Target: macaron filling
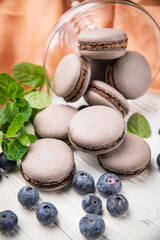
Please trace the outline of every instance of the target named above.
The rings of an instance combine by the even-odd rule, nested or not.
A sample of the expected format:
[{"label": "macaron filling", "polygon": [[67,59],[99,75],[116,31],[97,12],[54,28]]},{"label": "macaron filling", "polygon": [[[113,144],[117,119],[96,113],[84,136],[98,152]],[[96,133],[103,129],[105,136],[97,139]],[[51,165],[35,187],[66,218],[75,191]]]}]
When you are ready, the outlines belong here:
[{"label": "macaron filling", "polygon": [[69,182],[71,182],[71,180],[75,172],[75,165],[74,165],[72,170],[71,171],[67,176],[60,180],[56,182],[55,181],[49,182],[42,182],[35,180],[30,177],[25,173],[24,172],[21,165],[20,164],[20,168],[22,175],[26,181],[27,181],[34,186],[39,188],[42,189],[51,189],[58,188],[63,185],[65,186]]},{"label": "macaron filling", "polygon": [[90,51],[105,50],[103,51],[112,50],[117,50],[126,49],[127,45],[127,43],[128,39],[126,38],[125,40],[121,40],[116,42],[106,42],[108,43],[102,42],[93,42],[91,43],[87,42],[83,42],[79,41],[79,47],[78,45],[79,50],[86,50]]},{"label": "macaron filling", "polygon": [[121,171],[120,173],[117,171],[116,170],[104,167],[100,159],[99,160],[99,156],[97,156],[98,161],[101,166],[106,170],[113,173],[120,175],[132,175],[140,173],[144,171],[149,165],[150,161],[149,160],[148,164],[141,168],[136,170],[137,171],[124,171],[126,172]]},{"label": "macaron filling", "polygon": [[87,78],[88,62],[87,60],[81,57],[81,66],[80,75],[78,79],[77,83],[74,89],[68,96],[64,97],[65,101],[70,102],[74,101],[74,100],[81,91],[83,88],[83,84],[84,86],[85,81]]},{"label": "macaron filling", "polygon": [[117,89],[116,84],[115,84],[113,75],[114,63],[111,63],[108,70],[108,82],[110,85],[116,89]]},{"label": "macaron filling", "polygon": [[97,146],[99,147],[90,146],[92,147],[88,146],[84,146],[80,144],[75,142],[71,137],[70,133],[68,133],[69,139],[73,146],[76,146],[76,148],[81,149],[83,151],[87,152],[89,150],[91,152],[93,152],[104,151],[102,150],[106,151],[111,149],[117,146],[123,139],[125,134],[125,130],[124,130],[121,136],[116,140],[111,143],[108,144],[104,146]]},{"label": "macaron filling", "polygon": [[102,90],[102,89],[97,86],[94,86],[90,85],[89,90],[94,92],[108,100],[108,101],[114,105],[114,107],[120,111],[124,117],[128,114],[128,108],[126,108],[120,100],[115,96],[114,96],[107,92],[103,91]]}]

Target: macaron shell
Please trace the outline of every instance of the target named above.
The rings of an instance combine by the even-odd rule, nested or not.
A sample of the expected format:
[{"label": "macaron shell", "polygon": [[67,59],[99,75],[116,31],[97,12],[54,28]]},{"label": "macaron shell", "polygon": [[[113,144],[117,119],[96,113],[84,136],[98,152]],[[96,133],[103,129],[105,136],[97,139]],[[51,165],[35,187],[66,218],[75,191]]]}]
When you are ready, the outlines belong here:
[{"label": "macaron shell", "polygon": [[126,133],[125,137],[121,145],[117,148],[111,152],[105,154],[99,155],[98,154],[98,159],[100,163],[105,169],[121,174],[132,174],[140,172],[147,167],[148,164],[151,159],[151,150],[149,146],[146,141],[143,140],[143,138],[133,134]]},{"label": "macaron shell", "polygon": [[81,43],[87,44],[91,46],[90,48],[86,50],[81,50],[79,47],[79,51],[82,56],[95,59],[107,59],[105,60],[115,59],[120,57],[124,55],[126,51],[124,48],[115,48],[103,49],[91,50],[93,49],[92,46],[95,46],[96,42],[98,45],[103,44],[116,44],[120,42],[121,41],[127,41],[127,37],[125,33],[122,31],[118,29],[108,28],[104,28],[102,29],[88,29],[85,31],[80,33],[78,37],[78,40],[79,44],[83,44]]},{"label": "macaron shell", "polygon": [[54,89],[55,93],[59,96],[64,97],[68,96],[74,89],[76,85],[80,74],[81,64],[81,60],[78,54],[68,54],[61,60],[56,69],[55,75],[54,78]]},{"label": "macaron shell", "polygon": [[78,37],[78,41],[81,42],[102,42],[106,43],[109,42],[114,42],[126,40],[127,38],[126,34],[121,30],[113,28],[98,28],[96,29],[88,29],[80,33]]},{"label": "macaron shell", "polygon": [[36,142],[29,146],[29,149],[25,157],[22,161],[21,164],[23,172],[28,175],[32,179],[43,183],[46,182],[60,181],[70,174],[73,169],[74,165],[74,159],[73,154],[70,148],[62,141],[54,139],[49,139],[45,138],[47,139],[41,139],[36,141]]},{"label": "macaron shell", "polygon": [[151,83],[151,72],[150,67],[147,61],[140,53],[133,51],[129,51],[121,58],[117,60],[113,63],[113,72],[112,77],[113,75],[113,81],[117,90],[121,92],[126,98],[130,99],[134,99],[139,97],[143,95],[148,89]]},{"label": "macaron shell", "polygon": [[43,110],[39,112],[36,116],[34,120],[34,124],[35,132],[42,138],[54,138],[61,139],[63,140],[68,138],[68,127],[71,120],[78,110],[70,106],[64,105],[50,105],[50,106]]},{"label": "macaron shell", "polygon": [[[69,138],[72,144],[77,148],[76,145],[79,145],[80,150],[84,151],[85,152],[90,152],[90,151],[102,153],[112,150],[112,149],[117,147],[123,139],[124,126],[124,122],[122,117],[120,113],[111,108],[104,106],[93,106],[84,109],[75,114],[75,115],[72,119],[69,125],[69,130],[68,132]],[[119,139],[120,138],[122,138],[120,142],[119,142],[110,149],[105,147],[106,145],[111,144]]]},{"label": "macaron shell", "polygon": [[110,107],[116,109],[114,110],[118,110],[113,106],[113,104],[108,101],[105,101],[107,100],[103,97],[94,92],[89,89],[88,90],[84,96],[85,101],[91,106],[96,105],[101,105]]},{"label": "macaron shell", "polygon": [[[127,114],[128,113],[130,108],[128,103],[126,99],[123,96],[123,95],[113,88],[107,84],[101,81],[95,80],[90,83],[90,86],[84,97],[86,101],[89,105],[102,105],[114,108],[114,109],[120,111],[121,109],[119,104],[118,107],[115,103],[115,102],[119,102],[124,109],[126,109]],[[92,88],[96,88],[99,92],[94,92]],[[110,96],[108,96],[104,95],[106,94]]]}]

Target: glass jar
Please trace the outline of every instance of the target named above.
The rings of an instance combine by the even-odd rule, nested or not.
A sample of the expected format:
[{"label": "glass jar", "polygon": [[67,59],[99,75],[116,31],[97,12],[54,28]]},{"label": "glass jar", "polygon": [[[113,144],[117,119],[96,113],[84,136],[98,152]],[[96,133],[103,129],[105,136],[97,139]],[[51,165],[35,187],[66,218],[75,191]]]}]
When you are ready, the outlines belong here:
[{"label": "glass jar", "polygon": [[128,43],[127,50],[137,51],[145,56],[151,68],[152,77],[152,81],[154,81],[160,69],[160,29],[158,25],[151,15],[143,8],[139,5],[131,1],[125,0],[89,0],[82,3],[77,6],[72,8],[63,15],[51,31],[47,40],[44,57],[44,67],[46,78],[49,83],[52,90],[53,90],[54,78],[55,69],[62,58],[66,55],[70,53],[78,53],[77,42],[77,38],[80,32],[85,30],[89,28],[104,28],[108,27],[111,28],[115,28],[123,30],[127,34],[128,38]]}]

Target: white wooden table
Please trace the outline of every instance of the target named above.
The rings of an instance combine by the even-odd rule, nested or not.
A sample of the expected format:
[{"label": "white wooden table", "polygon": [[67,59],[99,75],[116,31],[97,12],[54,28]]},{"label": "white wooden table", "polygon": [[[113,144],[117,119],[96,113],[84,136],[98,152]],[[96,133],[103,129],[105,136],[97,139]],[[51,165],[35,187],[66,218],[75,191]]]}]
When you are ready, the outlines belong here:
[{"label": "white wooden table", "polygon": [[[103,211],[102,216],[106,225],[106,229],[104,235],[101,239],[108,240],[160,240],[160,171],[156,163],[156,158],[160,150],[160,135],[158,135],[158,131],[160,128],[160,93],[152,90],[142,97],[137,100],[131,102],[131,110],[130,115],[134,112],[139,112],[145,115],[150,123],[152,131],[152,136],[147,141],[151,147],[152,153],[151,165],[150,168],[139,175],[134,177],[121,177],[123,186],[121,193],[125,195],[129,202],[129,211],[125,216],[119,217],[113,217],[106,211],[106,201],[105,197],[100,196],[96,189],[96,194],[98,194],[102,200],[103,204]],[[7,240],[12,238],[18,240],[28,240],[32,239],[37,240],[48,240],[52,239],[59,240],[67,240],[71,239],[76,240],[81,240],[85,239],[79,231],[79,221],[85,214],[81,206],[82,196],[76,193],[71,186],[55,192],[44,192],[40,191],[40,202],[47,201],[52,202],[57,208],[59,213],[58,218],[58,224],[55,226],[51,226],[47,227],[40,224],[37,220],[35,214],[35,210],[27,210],[20,205],[17,199],[17,194],[21,187],[27,185],[24,179],[22,178],[18,167],[13,173],[2,172],[7,176],[3,176],[0,182],[0,211],[8,209],[12,210],[18,215],[19,221],[19,225],[13,234],[8,236],[0,233],[0,240]],[[77,170],[85,170],[92,174],[96,183],[99,177],[105,172],[98,163],[95,157],[74,150],[75,159]],[[60,102],[58,98],[53,98],[53,102],[56,103]]]}]

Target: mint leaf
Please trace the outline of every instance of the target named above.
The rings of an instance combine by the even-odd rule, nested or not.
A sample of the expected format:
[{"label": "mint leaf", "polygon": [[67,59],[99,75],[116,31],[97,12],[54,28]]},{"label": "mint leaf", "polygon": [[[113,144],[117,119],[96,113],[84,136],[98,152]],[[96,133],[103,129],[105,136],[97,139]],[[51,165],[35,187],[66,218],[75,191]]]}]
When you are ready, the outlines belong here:
[{"label": "mint leaf", "polygon": [[8,90],[8,96],[12,98],[13,99],[15,99],[21,96],[24,96],[24,87],[22,87],[19,83],[15,82],[17,83],[13,83],[9,85]]},{"label": "mint leaf", "polygon": [[19,137],[17,139],[21,145],[22,144],[24,146],[26,146],[35,142],[37,138],[36,137],[35,135],[29,134],[23,134],[19,135]]},{"label": "mint leaf", "polygon": [[25,121],[28,121],[31,115],[32,111],[32,109],[28,101],[25,100],[26,104],[26,106],[24,107],[20,107],[19,109],[22,114],[23,112],[23,114],[25,117]]},{"label": "mint leaf", "polygon": [[6,103],[8,99],[9,99],[7,94],[8,94],[7,90],[0,86],[0,105],[2,105]]},{"label": "mint leaf", "polygon": [[17,106],[21,107],[25,107],[27,105],[27,101],[22,98],[16,98],[16,101],[15,101],[17,105]]},{"label": "mint leaf", "polygon": [[0,124],[5,124],[8,120],[8,118],[6,112],[6,105],[0,109]]},{"label": "mint leaf", "polygon": [[11,123],[7,122],[6,123],[1,125],[0,128],[1,131],[3,131],[3,133],[6,133],[8,128],[10,124]]},{"label": "mint leaf", "polygon": [[18,116],[19,110],[19,109],[16,104],[17,103],[12,102],[8,102],[6,105],[6,111],[5,111],[8,118],[8,121],[11,122],[12,122],[12,121],[16,116],[17,114]]},{"label": "mint leaf", "polygon": [[3,152],[7,159],[8,160],[14,160],[14,159],[10,154],[8,148],[8,146],[11,140],[7,140],[3,139],[5,140],[2,142],[2,148]]},{"label": "mint leaf", "polygon": [[0,147],[2,145],[3,139],[3,133],[4,132],[0,131]]},{"label": "mint leaf", "polygon": [[151,129],[149,124],[147,120],[144,116],[139,113],[136,113],[132,115],[128,121],[127,126],[127,130],[130,134],[131,133],[135,134],[143,138],[149,138],[151,135]]},{"label": "mint leaf", "polygon": [[8,147],[9,153],[12,157],[14,160],[19,161],[24,155],[27,151],[28,149],[28,147],[21,145],[17,139],[14,140],[13,140],[9,143]]},{"label": "mint leaf", "polygon": [[16,80],[8,74],[4,73],[1,73],[0,76],[0,86],[2,86],[2,87],[7,89],[10,84],[14,82],[16,82]]},{"label": "mint leaf", "polygon": [[160,135],[160,130],[159,128],[158,134]]},{"label": "mint leaf", "polygon": [[8,128],[7,133],[6,133],[8,137],[11,137],[15,135],[22,126],[24,124],[25,120],[25,116],[21,113],[19,113],[13,120]]},{"label": "mint leaf", "polygon": [[19,131],[21,135],[22,134],[27,134],[27,132],[24,126],[22,126]]},{"label": "mint leaf", "polygon": [[35,92],[31,92],[26,95],[25,96],[24,98],[30,103],[31,107],[37,109],[41,109],[45,108],[50,105],[51,101],[51,100],[48,94],[44,92],[36,91]]},{"label": "mint leaf", "polygon": [[44,83],[45,79],[45,75],[44,72],[43,67],[29,63],[20,63],[22,64],[15,65],[12,71],[14,76],[17,80],[25,85],[36,86],[38,87],[39,86]]}]

